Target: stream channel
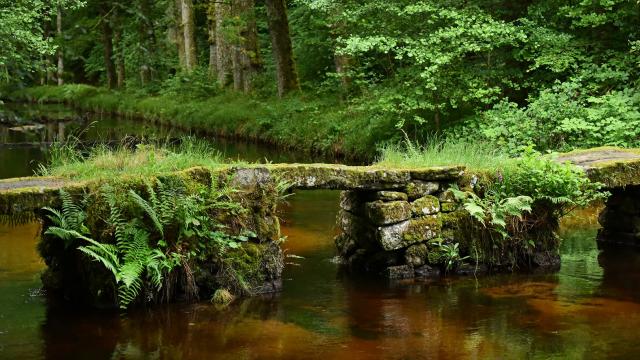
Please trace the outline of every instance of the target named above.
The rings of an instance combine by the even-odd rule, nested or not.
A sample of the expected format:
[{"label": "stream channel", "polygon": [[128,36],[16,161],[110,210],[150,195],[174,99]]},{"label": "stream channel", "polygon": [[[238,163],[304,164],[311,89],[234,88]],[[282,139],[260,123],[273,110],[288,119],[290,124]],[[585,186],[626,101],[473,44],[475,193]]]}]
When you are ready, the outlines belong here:
[{"label": "stream channel", "polygon": [[[288,238],[284,245],[286,252],[303,258],[291,258],[283,274],[284,284],[282,292],[268,296],[238,300],[222,310],[204,300],[195,304],[174,304],[135,309],[125,315],[118,312],[74,308],[47,298],[40,289],[40,274],[44,266],[36,251],[39,228],[37,223],[11,227],[0,224],[0,359],[242,359],[283,358],[364,359],[379,358],[402,359],[550,359],[640,358],[640,251],[632,249],[597,250],[596,241],[598,207],[582,210],[566,218],[562,224],[561,271],[551,274],[516,274],[389,283],[380,279],[361,278],[343,274],[331,260],[334,255],[333,240],[339,193],[335,191],[303,191],[294,195],[282,209],[282,231]],[[130,135],[150,139],[168,139],[186,135],[183,131],[142,123],[135,120],[77,113],[60,105],[17,105],[8,107],[31,125],[0,124],[0,178],[29,176],[46,157],[51,141],[73,134],[88,142],[118,142]],[[324,162],[333,160],[305,154],[276,150],[256,144],[216,139],[207,139],[228,158],[250,161],[292,162]],[[45,124],[41,119],[58,119]]]}]

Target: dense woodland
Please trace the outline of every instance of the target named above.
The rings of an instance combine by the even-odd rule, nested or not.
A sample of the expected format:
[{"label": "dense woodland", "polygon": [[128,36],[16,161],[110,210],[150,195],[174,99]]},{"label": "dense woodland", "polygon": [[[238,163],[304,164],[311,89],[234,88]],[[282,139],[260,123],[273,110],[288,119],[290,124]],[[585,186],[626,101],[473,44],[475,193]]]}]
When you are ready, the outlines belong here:
[{"label": "dense woodland", "polygon": [[131,1],[103,0],[0,0],[0,72],[6,95],[19,87],[81,83],[117,90],[125,96],[144,97],[167,96],[181,99],[182,103],[230,96],[255,102],[233,101],[234,106],[279,106],[285,101],[285,112],[306,114],[294,117],[276,115],[290,128],[319,121],[326,125],[315,126],[325,139],[333,143],[345,142],[350,132],[366,132],[366,136],[357,135],[352,142],[376,143],[406,137],[423,140],[435,132],[470,141],[481,140],[498,146],[509,153],[517,153],[524,145],[533,145],[539,150],[565,150],[603,145],[640,146],[640,3],[636,0],[532,0],[522,1],[476,0],[413,1],[347,0],[236,0],[214,1],[195,0]]}]

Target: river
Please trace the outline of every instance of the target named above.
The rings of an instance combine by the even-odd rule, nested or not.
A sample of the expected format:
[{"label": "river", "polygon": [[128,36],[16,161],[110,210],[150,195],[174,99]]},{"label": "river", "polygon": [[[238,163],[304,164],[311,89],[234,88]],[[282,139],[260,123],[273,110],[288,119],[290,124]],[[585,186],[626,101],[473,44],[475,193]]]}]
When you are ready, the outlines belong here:
[{"label": "river", "polygon": [[[72,308],[41,293],[39,275],[44,266],[36,251],[38,224],[0,228],[0,359],[202,359],[206,358],[239,359],[284,358],[364,359],[377,358],[404,359],[522,359],[570,359],[639,358],[640,348],[640,252],[627,249],[599,251],[595,245],[598,207],[577,212],[562,222],[562,269],[556,274],[516,274],[450,279],[428,282],[388,282],[345,275],[330,260],[334,255],[333,239],[335,218],[338,208],[338,191],[310,191],[296,193],[282,209],[283,233],[289,237],[284,245],[287,253],[303,257],[288,259],[282,292],[269,296],[239,300],[223,310],[205,301],[195,304],[173,304],[133,310],[125,316],[116,312]],[[54,124],[26,133],[0,127],[0,178],[29,175],[46,156],[47,144],[56,135],[74,133],[86,140],[118,140],[127,135],[163,138],[185,135],[182,131],[142,124],[133,120],[84,115],[84,119],[66,122],[62,129]],[[282,152],[252,144],[211,139],[211,143],[228,157],[254,161],[328,161],[308,155]],[[47,114],[64,118],[77,115],[61,106],[30,106],[17,109],[20,114]]]}]

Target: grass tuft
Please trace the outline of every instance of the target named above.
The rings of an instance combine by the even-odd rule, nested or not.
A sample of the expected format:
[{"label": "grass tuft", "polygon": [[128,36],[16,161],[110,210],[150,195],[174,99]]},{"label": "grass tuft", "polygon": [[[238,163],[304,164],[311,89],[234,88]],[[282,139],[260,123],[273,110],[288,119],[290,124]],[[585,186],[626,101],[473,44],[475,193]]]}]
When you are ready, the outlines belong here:
[{"label": "grass tuft", "polygon": [[486,143],[470,143],[458,140],[433,137],[424,145],[419,145],[407,140],[400,144],[388,144],[382,147],[376,165],[392,168],[414,168],[440,166],[462,165],[471,170],[495,172],[510,165],[514,161],[507,154]]},{"label": "grass tuft", "polygon": [[48,165],[40,166],[39,175],[71,178],[79,180],[92,179],[107,179],[122,175],[139,176],[156,176],[199,166],[210,168],[216,168],[228,165],[220,153],[205,142],[189,138],[185,138],[177,144],[166,144],[162,145],[148,144],[140,144],[133,146],[122,144],[114,149],[104,145],[97,145],[86,152],[80,151],[74,143],[57,144],[53,146]]}]

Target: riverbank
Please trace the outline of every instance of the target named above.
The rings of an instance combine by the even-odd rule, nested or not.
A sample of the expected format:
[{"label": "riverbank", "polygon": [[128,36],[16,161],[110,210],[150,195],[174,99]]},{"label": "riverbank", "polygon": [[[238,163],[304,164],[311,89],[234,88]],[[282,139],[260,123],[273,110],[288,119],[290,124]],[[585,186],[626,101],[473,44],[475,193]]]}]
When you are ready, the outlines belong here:
[{"label": "riverbank", "polygon": [[362,111],[350,108],[348,104],[337,98],[312,98],[301,95],[280,99],[273,98],[263,99],[230,92],[221,93],[208,98],[194,98],[177,94],[150,96],[131,91],[116,92],[86,85],[66,85],[61,87],[47,86],[29,88],[14,92],[9,100],[17,101],[66,103],[83,111],[106,113],[168,125],[187,130],[220,137],[259,141],[285,149],[332,155],[349,159],[370,161],[375,158],[378,144],[400,136],[392,121],[377,119],[373,121]]}]

